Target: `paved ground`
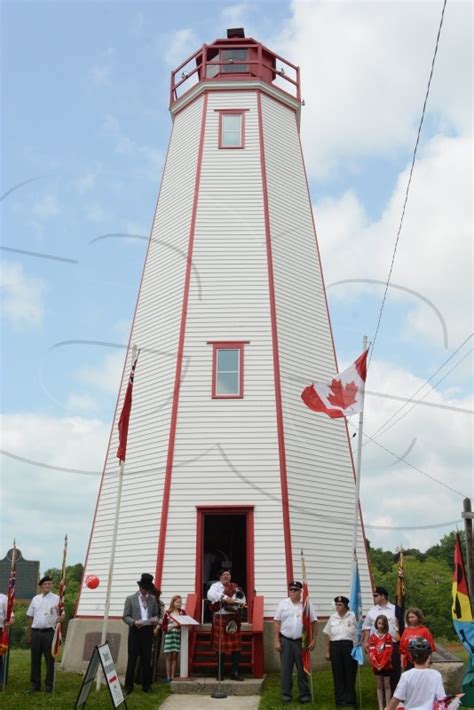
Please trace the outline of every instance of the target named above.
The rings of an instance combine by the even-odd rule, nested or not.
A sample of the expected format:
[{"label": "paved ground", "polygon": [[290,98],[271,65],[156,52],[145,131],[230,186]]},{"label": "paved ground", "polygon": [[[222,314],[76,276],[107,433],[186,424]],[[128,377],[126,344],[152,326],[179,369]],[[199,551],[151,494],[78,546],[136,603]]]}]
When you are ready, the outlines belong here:
[{"label": "paved ground", "polygon": [[199,695],[171,694],[161,706],[162,710],[212,710],[216,707],[216,710],[257,710],[260,702],[260,696],[229,696],[225,699],[214,699],[209,696]]}]

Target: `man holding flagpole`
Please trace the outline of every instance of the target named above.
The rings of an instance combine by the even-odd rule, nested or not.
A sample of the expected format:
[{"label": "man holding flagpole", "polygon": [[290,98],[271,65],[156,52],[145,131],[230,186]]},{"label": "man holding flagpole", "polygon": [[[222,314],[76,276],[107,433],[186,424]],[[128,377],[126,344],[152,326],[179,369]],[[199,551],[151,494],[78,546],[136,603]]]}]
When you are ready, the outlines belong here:
[{"label": "man holding flagpole", "polygon": [[[311,692],[309,680],[309,676],[306,672],[303,664],[302,639],[304,631],[303,620],[303,607],[302,596],[303,584],[299,581],[291,581],[289,585],[289,596],[281,601],[278,606],[274,618],[274,642],[275,650],[280,653],[281,665],[281,679],[282,701],[284,705],[292,702],[292,681],[293,667],[296,666],[297,676],[301,704],[311,704]],[[307,609],[311,626],[310,640],[307,649],[308,653],[313,651],[316,643],[317,625],[317,619],[312,605],[308,600]]]}]

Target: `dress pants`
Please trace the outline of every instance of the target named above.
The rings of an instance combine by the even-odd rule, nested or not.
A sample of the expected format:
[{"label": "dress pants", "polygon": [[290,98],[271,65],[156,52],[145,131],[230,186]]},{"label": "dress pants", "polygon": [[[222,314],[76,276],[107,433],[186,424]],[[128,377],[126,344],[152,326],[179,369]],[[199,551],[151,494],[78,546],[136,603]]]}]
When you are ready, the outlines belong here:
[{"label": "dress pants", "polygon": [[54,628],[42,629],[32,629],[31,631],[31,673],[30,677],[31,683],[31,687],[37,690],[41,690],[41,665],[42,655],[44,655],[46,663],[46,668],[45,689],[52,692],[54,681],[54,659],[51,654],[51,649],[54,632]]},{"label": "dress pants", "polygon": [[333,678],[334,682],[335,700],[336,706],[355,705],[356,700],[355,695],[355,683],[357,671],[357,663],[351,656],[351,652],[353,648],[353,642],[349,640],[330,641],[330,655]]},{"label": "dress pants", "polygon": [[125,680],[125,688],[129,690],[133,689],[134,685],[135,670],[138,658],[140,658],[142,670],[141,677],[143,688],[151,688],[152,680],[151,657],[152,659],[153,627],[151,626],[138,627],[132,626],[130,629],[128,639],[128,659]]},{"label": "dress pants", "polygon": [[390,676],[390,683],[391,689],[393,694],[396,688],[401,675],[401,661],[399,647],[399,642],[393,642],[392,663],[392,670]]},{"label": "dress pants", "polygon": [[299,686],[300,699],[309,699],[311,695],[308,678],[303,668],[301,652],[302,648],[302,639],[291,639],[284,636],[280,635],[281,651],[280,655],[281,665],[281,685],[282,695],[284,699],[288,699],[292,697],[292,684],[293,666],[296,666],[298,686]]},{"label": "dress pants", "polygon": [[[232,651],[231,654],[231,675],[239,675],[240,659],[240,651]],[[221,681],[224,677],[224,673],[225,653],[217,653],[218,668],[217,675]]]}]

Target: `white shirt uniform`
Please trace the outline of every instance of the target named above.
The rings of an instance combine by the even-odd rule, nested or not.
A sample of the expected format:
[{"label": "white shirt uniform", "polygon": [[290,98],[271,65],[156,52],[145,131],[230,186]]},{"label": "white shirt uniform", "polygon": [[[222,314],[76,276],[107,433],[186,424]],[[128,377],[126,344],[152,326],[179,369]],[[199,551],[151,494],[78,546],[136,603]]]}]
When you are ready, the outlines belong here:
[{"label": "white shirt uniform", "polygon": [[6,595],[2,593],[0,593],[0,628],[3,628],[4,622],[6,616],[8,599]]},{"label": "white shirt uniform", "polygon": [[[279,603],[273,620],[280,621],[280,633],[287,638],[294,639],[299,639],[302,637],[303,629],[302,612],[303,614],[303,606],[302,602],[293,603],[289,597]],[[312,604],[309,604],[310,616],[310,621],[312,622],[317,620]]]},{"label": "white shirt uniform", "polygon": [[395,605],[389,602],[388,602],[386,606],[375,605],[368,612],[363,623],[362,631],[370,631],[371,634],[375,632],[375,620],[380,615],[386,616],[389,626],[389,632],[394,642],[399,641],[399,632],[398,621],[395,614]]},{"label": "white shirt uniform", "polygon": [[357,636],[357,622],[354,612],[348,610],[344,616],[340,616],[336,611],[328,620],[322,632],[328,636],[331,641],[349,640],[355,643]]},{"label": "white shirt uniform", "polygon": [[[224,594],[224,585],[219,581],[212,584],[207,593],[207,598],[211,603],[215,603],[220,602]],[[222,607],[219,611],[214,612],[220,614],[229,614],[233,612]],[[239,607],[238,602],[234,602],[237,610]]]},{"label": "white shirt uniform", "polygon": [[446,694],[443,686],[441,674],[437,671],[433,669],[422,669],[414,668],[403,673],[400,678],[394,694],[396,698],[404,701],[404,707],[408,710],[432,710],[434,699],[439,700],[445,698]]},{"label": "white shirt uniform", "polygon": [[47,594],[37,594],[32,600],[27,611],[27,616],[33,619],[32,624],[32,629],[45,629],[54,627],[58,620],[58,608],[59,596],[51,592]]}]

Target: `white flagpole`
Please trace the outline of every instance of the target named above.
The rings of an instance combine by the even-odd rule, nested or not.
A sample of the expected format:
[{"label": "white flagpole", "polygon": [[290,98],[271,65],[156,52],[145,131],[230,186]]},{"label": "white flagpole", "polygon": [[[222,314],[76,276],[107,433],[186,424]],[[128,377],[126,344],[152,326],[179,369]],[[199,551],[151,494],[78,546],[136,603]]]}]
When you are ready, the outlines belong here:
[{"label": "white flagpole", "polygon": [[[355,560],[357,557],[356,549],[357,545],[357,534],[359,519],[360,484],[361,478],[362,447],[363,439],[364,404],[365,400],[365,385],[362,394],[362,407],[359,416],[358,443],[357,453],[356,468],[355,474],[356,478],[355,483],[355,498],[354,513],[353,528],[352,549]],[[368,341],[367,336],[363,336],[363,348],[362,352],[366,352]]]},{"label": "white flagpole", "polygon": [[[110,605],[112,581],[115,559],[117,536],[123,482],[124,468],[124,461],[120,460],[118,481],[113,531],[111,547],[105,604],[101,638],[101,646],[106,642],[108,621]],[[99,691],[101,686],[101,670],[99,667],[96,680],[96,690]],[[132,351],[132,366],[135,361],[137,353],[137,346],[133,346]]]}]

